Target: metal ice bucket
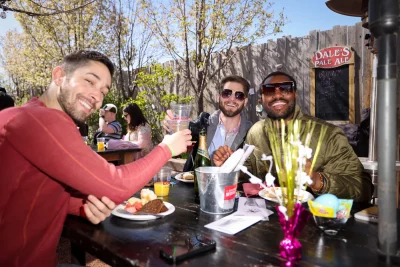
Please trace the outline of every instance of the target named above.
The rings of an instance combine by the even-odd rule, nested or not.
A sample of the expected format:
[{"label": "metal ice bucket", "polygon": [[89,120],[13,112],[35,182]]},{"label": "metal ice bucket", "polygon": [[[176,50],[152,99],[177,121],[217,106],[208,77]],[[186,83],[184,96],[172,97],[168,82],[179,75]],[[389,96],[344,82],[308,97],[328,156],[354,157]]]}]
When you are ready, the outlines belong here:
[{"label": "metal ice bucket", "polygon": [[239,173],[239,171],[235,172],[227,173],[218,173],[220,167],[200,167],[195,169],[199,191],[200,201],[200,209],[206,213],[217,214],[224,214],[232,212],[234,206]]}]

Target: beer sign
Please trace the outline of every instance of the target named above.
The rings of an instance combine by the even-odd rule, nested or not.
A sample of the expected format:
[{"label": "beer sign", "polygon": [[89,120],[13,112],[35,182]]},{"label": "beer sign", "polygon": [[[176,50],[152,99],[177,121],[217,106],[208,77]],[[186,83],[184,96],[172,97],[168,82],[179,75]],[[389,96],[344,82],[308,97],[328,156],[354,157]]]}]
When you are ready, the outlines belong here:
[{"label": "beer sign", "polygon": [[312,62],[315,68],[333,68],[341,66],[347,64],[354,64],[354,56],[351,47],[345,46],[335,46],[319,50],[314,53],[314,57],[312,58]]}]

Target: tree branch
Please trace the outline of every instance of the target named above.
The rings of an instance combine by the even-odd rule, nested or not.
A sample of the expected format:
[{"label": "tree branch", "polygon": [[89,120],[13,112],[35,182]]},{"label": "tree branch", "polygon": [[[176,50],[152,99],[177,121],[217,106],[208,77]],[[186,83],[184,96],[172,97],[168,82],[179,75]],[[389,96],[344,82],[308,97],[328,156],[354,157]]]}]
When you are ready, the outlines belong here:
[{"label": "tree branch", "polygon": [[[78,7],[68,10],[62,11],[62,10],[50,13],[39,13],[27,11],[25,10],[8,7],[2,2],[0,2],[0,8],[4,10],[5,11],[10,11],[18,13],[26,14],[26,15],[34,17],[43,16],[51,16],[55,15],[62,14],[72,13],[89,5],[99,0],[93,0],[91,1]],[[32,1],[31,2],[33,3],[41,7],[42,8],[46,8]]]}]

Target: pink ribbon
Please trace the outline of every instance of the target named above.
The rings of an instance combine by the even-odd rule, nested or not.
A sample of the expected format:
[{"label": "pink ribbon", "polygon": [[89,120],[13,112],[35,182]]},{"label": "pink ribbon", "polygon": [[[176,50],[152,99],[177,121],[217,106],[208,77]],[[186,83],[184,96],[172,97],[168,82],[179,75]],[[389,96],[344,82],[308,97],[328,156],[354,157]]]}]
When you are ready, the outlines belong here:
[{"label": "pink ribbon", "polygon": [[294,208],[294,212],[292,217],[287,220],[285,218],[285,214],[281,212],[277,206],[277,210],[281,227],[284,232],[284,239],[280,243],[279,250],[280,248],[280,255],[284,258],[290,261],[301,259],[301,250],[302,246],[300,242],[296,238],[300,233],[306,224],[309,218],[310,214],[300,203],[296,203]]}]

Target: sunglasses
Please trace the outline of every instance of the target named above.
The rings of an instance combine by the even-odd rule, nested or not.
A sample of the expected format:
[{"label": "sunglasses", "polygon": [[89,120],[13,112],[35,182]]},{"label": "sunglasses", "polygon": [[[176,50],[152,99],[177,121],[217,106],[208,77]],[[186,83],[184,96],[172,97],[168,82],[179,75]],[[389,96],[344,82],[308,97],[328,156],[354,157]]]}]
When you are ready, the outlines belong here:
[{"label": "sunglasses", "polygon": [[281,94],[283,95],[287,95],[294,92],[293,83],[294,82],[282,82],[284,83],[267,84],[263,84],[261,90],[262,88],[262,94],[266,96],[274,96],[277,88],[279,89]]},{"label": "sunglasses", "polygon": [[[233,92],[231,89],[223,89],[221,93],[222,98],[226,99],[230,98]],[[243,100],[247,97],[246,96],[243,92],[237,91],[235,93],[235,98],[240,101],[245,101]]]},{"label": "sunglasses", "polygon": [[126,118],[128,118],[126,117],[130,114],[123,114],[123,117]]}]

